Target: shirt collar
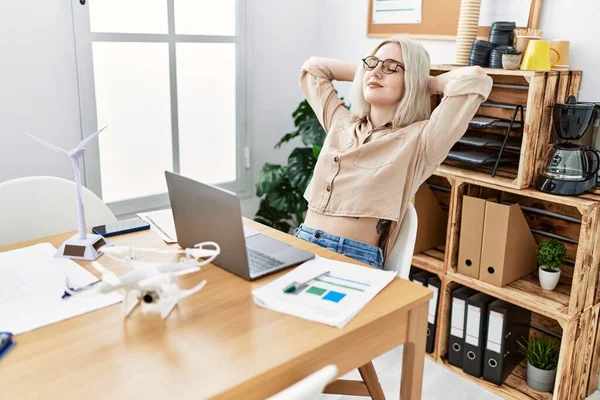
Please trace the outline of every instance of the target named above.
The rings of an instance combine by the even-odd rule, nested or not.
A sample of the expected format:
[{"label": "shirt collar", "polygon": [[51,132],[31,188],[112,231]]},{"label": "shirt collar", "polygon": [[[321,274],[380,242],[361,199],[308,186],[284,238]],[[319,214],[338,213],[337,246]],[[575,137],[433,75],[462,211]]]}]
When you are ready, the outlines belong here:
[{"label": "shirt collar", "polygon": [[[367,125],[367,129],[370,130],[374,129],[370,119],[369,115],[365,115],[359,120],[363,123]],[[392,128],[392,122],[390,121],[383,125],[375,129],[386,129]]]}]

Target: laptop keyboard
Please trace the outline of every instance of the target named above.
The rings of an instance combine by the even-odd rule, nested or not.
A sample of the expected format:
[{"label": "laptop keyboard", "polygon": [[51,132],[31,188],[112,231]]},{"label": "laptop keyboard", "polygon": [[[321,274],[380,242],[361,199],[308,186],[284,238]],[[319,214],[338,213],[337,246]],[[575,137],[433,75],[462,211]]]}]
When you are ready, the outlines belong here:
[{"label": "laptop keyboard", "polygon": [[248,259],[250,270],[253,276],[269,271],[276,267],[284,264],[283,262],[274,258],[270,257],[251,248],[247,248]]}]

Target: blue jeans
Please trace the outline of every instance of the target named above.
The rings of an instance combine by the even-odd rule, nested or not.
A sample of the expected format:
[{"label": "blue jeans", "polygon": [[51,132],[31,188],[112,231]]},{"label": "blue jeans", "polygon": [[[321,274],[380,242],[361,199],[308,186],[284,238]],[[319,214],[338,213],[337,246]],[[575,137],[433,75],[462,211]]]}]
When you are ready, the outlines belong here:
[{"label": "blue jeans", "polygon": [[366,264],[382,269],[383,263],[383,253],[381,248],[358,241],[329,234],[323,231],[309,228],[302,224],[295,230],[293,235],[308,242],[313,243],[351,258]]}]

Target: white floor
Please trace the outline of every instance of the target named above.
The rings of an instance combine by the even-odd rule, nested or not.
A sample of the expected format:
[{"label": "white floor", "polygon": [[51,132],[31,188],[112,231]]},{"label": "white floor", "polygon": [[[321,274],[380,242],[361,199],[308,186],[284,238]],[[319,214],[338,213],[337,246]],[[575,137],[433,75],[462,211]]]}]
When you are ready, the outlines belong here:
[{"label": "white floor", "polygon": [[[476,384],[457,375],[427,358],[425,362],[422,399],[427,400],[494,400],[503,398],[490,392]],[[402,347],[398,347],[374,360],[374,365],[387,400],[398,399],[400,387],[400,375],[402,359]],[[322,395],[321,400],[357,400],[365,397],[330,395]],[[346,379],[360,380],[360,376],[357,369],[343,377]],[[600,400],[600,392],[596,391],[588,400]]]}]

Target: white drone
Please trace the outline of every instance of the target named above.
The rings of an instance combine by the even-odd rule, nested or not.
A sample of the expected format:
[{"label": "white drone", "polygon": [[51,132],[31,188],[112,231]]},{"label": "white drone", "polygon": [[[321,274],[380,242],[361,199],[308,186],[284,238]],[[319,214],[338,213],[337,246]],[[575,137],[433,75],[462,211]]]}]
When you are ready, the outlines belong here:
[{"label": "white drone", "polygon": [[[206,285],[206,279],[190,289],[181,289],[176,282],[176,277],[200,271],[200,267],[213,261],[220,253],[220,246],[214,242],[204,242],[196,245],[192,248],[159,250],[150,248],[136,248],[137,251],[145,251],[157,253],[173,253],[186,254],[176,263],[160,263],[141,261],[135,259],[133,246],[120,246],[106,245],[100,249],[108,257],[123,263],[129,268],[129,272],[120,277],[95,260],[90,263],[101,275],[101,279],[91,284],[77,288],[72,288],[67,280],[64,298],[84,292],[93,293],[109,293],[115,291],[124,292],[123,303],[124,318],[128,317],[138,304],[142,303],[142,311],[160,312],[163,319],[167,318],[179,301],[200,291]],[[134,297],[133,303],[129,304],[130,297]],[[124,253],[129,255],[123,257],[118,257]],[[204,247],[213,245],[214,249]]]}]

